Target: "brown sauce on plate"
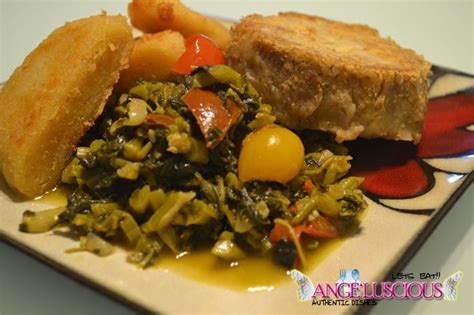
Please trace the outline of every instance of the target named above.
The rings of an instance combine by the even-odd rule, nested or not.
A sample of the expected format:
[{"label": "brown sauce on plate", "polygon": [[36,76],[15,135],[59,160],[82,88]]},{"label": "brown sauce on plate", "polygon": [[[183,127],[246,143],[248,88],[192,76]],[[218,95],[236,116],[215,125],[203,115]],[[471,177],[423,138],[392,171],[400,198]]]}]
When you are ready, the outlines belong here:
[{"label": "brown sauce on plate", "polygon": [[[208,250],[198,250],[188,254],[186,253],[176,256],[169,254],[164,255],[159,258],[156,267],[171,271],[189,279],[205,283],[238,291],[246,291],[250,292],[269,291],[291,280],[288,270],[276,264],[272,261],[270,256],[255,256],[247,257],[237,262],[224,262],[215,256]],[[322,241],[319,246],[313,250],[308,250],[305,252],[308,263],[306,270],[307,274],[311,271],[333,251],[341,244],[344,238]]]},{"label": "brown sauce on plate", "polygon": [[62,186],[59,186],[41,196],[34,199],[36,204],[37,203],[42,204],[46,204],[50,205],[54,207],[66,206],[67,204],[67,197],[70,192],[70,190]]}]

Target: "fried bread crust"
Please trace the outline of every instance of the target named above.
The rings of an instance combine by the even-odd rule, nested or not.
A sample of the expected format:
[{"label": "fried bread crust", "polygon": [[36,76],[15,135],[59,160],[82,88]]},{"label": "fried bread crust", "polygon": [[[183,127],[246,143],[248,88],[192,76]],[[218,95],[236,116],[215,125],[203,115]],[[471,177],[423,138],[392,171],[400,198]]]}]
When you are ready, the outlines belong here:
[{"label": "fried bread crust", "polygon": [[371,138],[381,138],[412,141],[416,143],[420,140],[427,100],[428,80],[431,65],[412,50],[402,48],[390,39],[381,38],[376,30],[364,25],[347,24],[318,17],[295,13],[281,13],[277,16],[265,17],[258,15],[252,15],[245,18],[231,30],[231,43],[226,55],[226,60],[232,67],[248,76],[267,102],[272,104],[279,123],[295,129],[314,129],[335,133],[337,141],[352,140],[358,137]]},{"label": "fried bread crust", "polygon": [[42,43],[27,56],[22,65],[16,69],[0,93],[0,166],[4,177],[11,188],[27,197],[34,197],[40,195],[53,188],[59,182],[62,171],[69,161],[79,140],[99,116],[119,77],[119,71],[126,67],[133,43],[132,32],[124,16],[107,16],[103,14],[68,23],[52,32]]}]

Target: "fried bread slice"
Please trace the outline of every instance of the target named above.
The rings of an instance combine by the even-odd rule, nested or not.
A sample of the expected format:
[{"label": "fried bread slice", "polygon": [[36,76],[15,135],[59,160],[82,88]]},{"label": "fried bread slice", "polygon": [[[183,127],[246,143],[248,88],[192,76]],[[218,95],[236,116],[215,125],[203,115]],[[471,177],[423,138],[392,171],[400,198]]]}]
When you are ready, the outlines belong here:
[{"label": "fried bread slice", "polygon": [[382,138],[412,141],[416,143],[420,140],[427,100],[428,80],[431,65],[412,50],[402,48],[390,39],[382,38],[376,30],[364,25],[342,23],[319,17],[295,13],[281,13],[276,16],[264,17],[260,15],[251,15],[241,20],[231,31],[231,43],[226,55],[226,60],[232,67],[248,76],[268,103],[272,104],[279,123],[295,129],[314,129],[335,133],[337,141],[352,140],[358,137],[371,138]]},{"label": "fried bread slice", "polygon": [[133,42],[131,29],[124,16],[108,16],[104,14],[70,22],[52,32],[42,43],[27,56],[22,65],[16,69],[0,93],[0,167],[3,175],[10,187],[27,197],[38,196],[53,188],[58,183],[62,171],[69,161],[77,143],[102,111],[114,85],[119,80],[119,72],[127,66]]}]

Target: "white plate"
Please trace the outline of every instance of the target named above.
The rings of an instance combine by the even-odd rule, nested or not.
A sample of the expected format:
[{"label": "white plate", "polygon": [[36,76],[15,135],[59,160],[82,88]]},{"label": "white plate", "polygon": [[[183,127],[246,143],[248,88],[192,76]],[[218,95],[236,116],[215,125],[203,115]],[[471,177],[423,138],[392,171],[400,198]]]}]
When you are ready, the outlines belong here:
[{"label": "white plate", "polygon": [[[296,284],[288,281],[270,291],[251,292],[237,291],[196,281],[164,269],[154,268],[143,271],[138,270],[135,266],[125,263],[125,254],[120,251],[110,257],[99,258],[87,253],[80,253],[72,255],[64,254],[64,250],[78,245],[71,240],[51,234],[31,235],[18,232],[18,225],[22,213],[26,208],[35,210],[48,208],[47,204],[16,201],[2,182],[0,190],[0,206],[1,210],[0,237],[73,277],[84,281],[101,290],[138,309],[153,312],[273,312],[310,313],[315,312],[314,306],[296,301]],[[313,282],[334,282],[338,277],[340,268],[359,268],[363,281],[380,281],[393,270],[397,270],[404,266],[472,180],[473,156],[463,152],[434,158],[416,158],[416,162],[424,166],[423,173],[428,174],[429,186],[414,198],[387,198],[372,193],[367,215],[361,225],[361,232],[343,243],[313,270],[307,273]],[[472,76],[451,72],[437,67],[435,73],[440,79],[435,83],[437,96],[453,93],[461,83],[472,80]],[[238,5],[226,6],[224,11],[216,12],[220,5],[210,6],[206,3],[206,8],[210,8],[211,14],[233,17],[243,9]],[[324,309],[318,306],[318,311],[341,312],[353,310],[347,307],[332,307]],[[261,5],[262,11],[266,13],[274,8]],[[427,172],[426,165],[434,166]],[[473,88],[471,83],[467,88]]]}]

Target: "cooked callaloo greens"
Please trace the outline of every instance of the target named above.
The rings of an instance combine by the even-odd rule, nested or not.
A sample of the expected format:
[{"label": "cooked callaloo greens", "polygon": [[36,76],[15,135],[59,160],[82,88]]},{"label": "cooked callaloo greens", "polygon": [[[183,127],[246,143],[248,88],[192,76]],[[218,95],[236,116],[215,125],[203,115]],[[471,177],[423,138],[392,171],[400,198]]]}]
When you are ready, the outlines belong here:
[{"label": "cooked callaloo greens", "polygon": [[125,243],[130,250],[127,260],[142,267],[151,266],[162,253],[169,250],[175,254],[206,248],[223,260],[236,261],[251,255],[271,256],[277,263],[289,268],[305,268],[305,250],[317,247],[318,241],[343,235],[348,226],[352,226],[366,205],[359,187],[363,179],[356,177],[345,177],[350,168],[350,157],[345,147],[333,141],[332,136],[315,132],[303,131],[295,133],[275,124],[271,106],[263,103],[257,92],[247,79],[227,66],[198,67],[179,82],[141,82],[125,94],[112,96],[101,118],[83,140],[72,161],[63,172],[62,183],[73,187],[66,207],[38,213],[25,211],[20,229],[26,232],[44,232],[58,226],[65,226],[81,237],[79,247],[68,251],[88,250],[102,257],[113,252],[112,243]]}]

